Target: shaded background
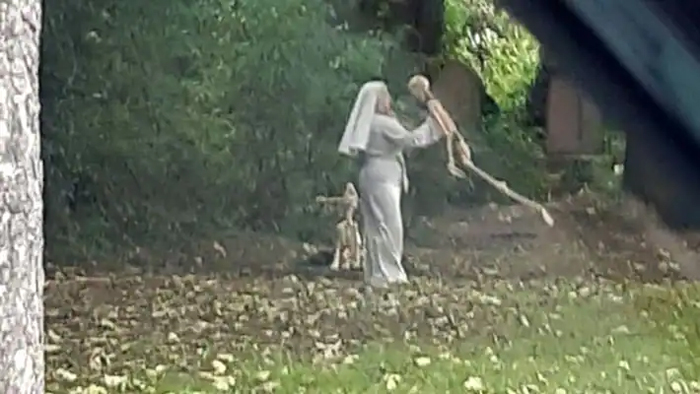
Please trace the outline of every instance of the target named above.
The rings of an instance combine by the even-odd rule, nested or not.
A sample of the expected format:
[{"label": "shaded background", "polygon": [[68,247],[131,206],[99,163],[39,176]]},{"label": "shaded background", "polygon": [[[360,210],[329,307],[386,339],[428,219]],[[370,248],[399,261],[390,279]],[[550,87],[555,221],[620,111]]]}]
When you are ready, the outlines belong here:
[{"label": "shaded background", "polygon": [[[345,182],[356,179],[355,162],[336,153],[336,146],[357,88],[371,77],[387,79],[403,119],[416,125],[424,116],[407,95],[404,82],[414,72],[426,72],[437,82],[446,60],[472,72],[473,79],[445,80],[457,90],[445,93],[444,101],[453,108],[478,108],[459,120],[480,165],[531,198],[546,199],[558,193],[578,190],[585,182],[613,190],[611,164],[621,147],[617,134],[608,131],[608,146],[596,162],[568,163],[549,172],[543,151],[543,109],[548,79],[535,39],[486,0],[433,2],[364,2],[339,4],[318,0],[260,0],[255,2],[165,1],[138,4],[116,1],[97,0],[79,3],[59,0],[45,5],[41,79],[43,154],[46,165],[46,214],[47,260],[53,264],[102,266],[126,259],[136,266],[192,265],[182,254],[191,254],[199,244],[246,234],[273,235],[292,241],[327,244],[334,219],[312,203],[317,194],[339,194]],[[413,187],[405,200],[409,238],[421,238],[413,218],[440,215],[450,208],[468,208],[505,200],[481,182],[457,182],[447,175],[442,145],[411,155],[409,165]]]}]

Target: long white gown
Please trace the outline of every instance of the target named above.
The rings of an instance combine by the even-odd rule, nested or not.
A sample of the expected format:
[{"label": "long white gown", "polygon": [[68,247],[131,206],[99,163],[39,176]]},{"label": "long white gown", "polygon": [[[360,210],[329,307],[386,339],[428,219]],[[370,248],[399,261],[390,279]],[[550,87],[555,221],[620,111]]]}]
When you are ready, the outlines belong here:
[{"label": "long white gown", "polygon": [[367,146],[361,158],[362,162],[359,178],[360,209],[363,223],[363,236],[367,254],[364,269],[365,282],[374,287],[385,287],[390,284],[407,282],[407,275],[401,263],[404,246],[404,232],[401,209],[401,194],[409,187],[403,151],[410,149],[426,147],[438,141],[442,135],[434,121],[430,118],[413,131],[408,131],[393,117],[376,113],[372,121]]}]

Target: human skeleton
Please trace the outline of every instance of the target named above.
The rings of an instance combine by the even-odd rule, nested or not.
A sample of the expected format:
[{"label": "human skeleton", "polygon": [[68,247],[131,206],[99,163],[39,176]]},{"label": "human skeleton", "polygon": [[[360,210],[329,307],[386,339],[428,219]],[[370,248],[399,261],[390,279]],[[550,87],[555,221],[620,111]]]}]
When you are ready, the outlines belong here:
[{"label": "human skeleton", "polygon": [[336,236],[333,260],[330,267],[333,270],[342,270],[361,269],[364,257],[364,250],[358,224],[355,219],[354,215],[359,203],[359,196],[352,182],[347,182],[343,196],[317,196],[315,202],[325,204],[332,204],[340,208],[344,214],[342,218],[336,225]]},{"label": "human skeleton", "polygon": [[446,147],[448,159],[447,169],[454,177],[465,179],[468,175],[456,165],[455,157],[455,139],[457,143],[456,150],[460,164],[490,184],[502,193],[516,201],[539,212],[544,221],[551,227],[554,223],[552,217],[542,205],[523,196],[510,189],[504,181],[495,178],[474,164],[471,157],[471,151],[463,136],[458,131],[456,125],[442,105],[434,96],[430,88],[430,84],[426,77],[419,75],[415,75],[408,82],[409,91],[419,100],[425,103],[431,116],[446,135]]}]

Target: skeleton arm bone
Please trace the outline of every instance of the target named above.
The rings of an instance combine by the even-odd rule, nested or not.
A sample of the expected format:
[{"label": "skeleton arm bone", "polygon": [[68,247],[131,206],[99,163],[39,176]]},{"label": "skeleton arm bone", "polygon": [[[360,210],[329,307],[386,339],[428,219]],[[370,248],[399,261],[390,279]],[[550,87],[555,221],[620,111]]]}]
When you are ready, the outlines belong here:
[{"label": "skeleton arm bone", "polygon": [[457,140],[458,145],[457,145],[460,162],[464,165],[468,162],[472,162],[471,155],[471,151],[468,144],[467,144],[465,139],[460,132],[455,132],[454,134]]},{"label": "skeleton arm bone", "polygon": [[454,176],[461,178],[466,178],[466,174],[455,165],[455,153],[454,140],[456,137],[459,157],[462,162],[466,160],[471,160],[470,155],[470,150],[464,138],[457,129],[456,125],[442,105],[439,100],[435,99],[430,91],[426,91],[425,96],[429,98],[427,105],[431,115],[437,122],[442,129],[447,134],[446,143],[446,148],[448,159],[447,167],[449,172]]},{"label": "skeleton arm bone", "polygon": [[446,148],[448,159],[447,167],[449,172],[454,176],[460,178],[466,178],[466,174],[456,166],[454,156],[454,142],[453,138],[457,138],[459,159],[462,161],[470,161],[471,157],[470,150],[463,137],[457,130],[456,124],[442,105],[440,101],[436,99],[430,89],[430,83],[423,75],[416,75],[409,80],[408,87],[410,92],[418,99],[425,102],[431,116],[437,123],[442,132],[447,136],[446,141]]},{"label": "skeleton arm bone", "polygon": [[344,196],[317,196],[316,198],[316,202],[320,203],[331,204],[343,204],[348,203],[348,199]]}]

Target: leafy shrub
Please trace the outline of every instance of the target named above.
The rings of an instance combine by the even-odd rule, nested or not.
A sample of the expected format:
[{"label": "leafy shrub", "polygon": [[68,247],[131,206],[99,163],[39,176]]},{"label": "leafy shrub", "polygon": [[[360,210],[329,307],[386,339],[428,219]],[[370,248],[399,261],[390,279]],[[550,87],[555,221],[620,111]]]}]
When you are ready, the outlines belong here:
[{"label": "leafy shrub", "polygon": [[137,3],[103,0],[78,3],[63,0],[47,4],[43,49],[42,85],[44,153],[47,164],[47,232],[50,254],[78,242],[86,253],[127,245],[162,243],[171,246],[184,239],[227,228],[248,228],[283,231],[304,238],[323,232],[308,216],[314,195],[321,192],[336,193],[354,174],[351,161],[338,156],[336,146],[350,106],[360,83],[383,73],[394,41],[380,37],[349,34],[330,23],[330,7],[322,0],[260,0],[252,2],[168,1]]},{"label": "leafy shrub", "polygon": [[486,87],[487,93],[494,99],[501,109],[506,111],[524,108],[530,88],[535,78],[540,64],[539,53],[539,45],[534,37],[523,27],[518,24],[503,11],[495,7],[493,0],[446,0],[446,31],[448,52],[473,68],[480,76]]},{"label": "leafy shrub", "polygon": [[500,111],[484,120],[482,133],[472,133],[469,137],[476,146],[475,159],[487,169],[505,180],[519,191],[535,197],[543,197],[546,190],[542,163],[543,149],[533,138],[539,133],[530,127],[524,127],[528,116],[526,103],[540,63],[539,46],[535,38],[513,20],[503,11],[495,7],[493,0],[446,0],[446,56],[452,57],[470,66],[480,77],[489,96],[496,102]]}]

